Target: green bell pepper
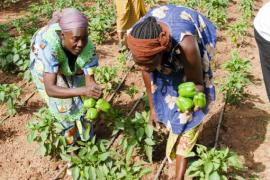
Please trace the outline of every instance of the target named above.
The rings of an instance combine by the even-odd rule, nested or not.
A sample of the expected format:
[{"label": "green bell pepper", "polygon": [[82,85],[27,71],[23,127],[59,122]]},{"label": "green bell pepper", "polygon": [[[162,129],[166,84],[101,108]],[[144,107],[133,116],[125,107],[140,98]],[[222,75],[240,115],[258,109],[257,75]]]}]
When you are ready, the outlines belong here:
[{"label": "green bell pepper", "polygon": [[93,108],[89,108],[87,111],[85,118],[90,121],[91,121],[95,120],[98,116],[98,112],[97,109]]},{"label": "green bell pepper", "polygon": [[176,100],[176,104],[180,111],[180,112],[184,113],[192,109],[192,108],[194,104],[193,105],[193,100],[189,98],[179,96]]},{"label": "green bell pepper", "polygon": [[196,109],[199,108],[204,108],[206,105],[206,97],[204,93],[200,92],[194,96],[193,101],[194,104]]},{"label": "green bell pepper", "polygon": [[178,90],[179,96],[180,96],[188,98],[193,98],[197,92],[196,91],[196,85],[192,82],[184,82],[186,83],[182,83],[178,86]]},{"label": "green bell pepper", "polygon": [[94,108],[96,104],[96,100],[92,98],[88,98],[90,99],[85,100],[83,106],[85,109]]},{"label": "green bell pepper", "polygon": [[96,106],[95,106],[97,110],[100,110],[106,113],[110,110],[111,106],[107,101],[103,99],[99,99],[96,104]]}]

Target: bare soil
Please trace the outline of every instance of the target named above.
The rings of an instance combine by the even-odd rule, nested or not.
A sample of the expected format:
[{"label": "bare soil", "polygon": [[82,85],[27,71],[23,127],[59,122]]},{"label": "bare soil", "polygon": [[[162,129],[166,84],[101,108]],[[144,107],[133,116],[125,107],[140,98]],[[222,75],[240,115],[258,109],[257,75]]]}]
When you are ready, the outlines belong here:
[{"label": "bare soil", "polygon": [[[229,147],[238,153],[247,168],[243,175],[248,179],[254,177],[258,177],[263,180],[270,180],[270,105],[267,98],[261,72],[258,51],[251,26],[248,35],[238,50],[242,57],[249,58],[252,64],[251,74],[252,76],[252,82],[246,90],[247,96],[245,100],[238,106],[226,106],[219,142],[220,147]],[[55,176],[60,170],[64,166],[63,162],[54,160],[49,157],[41,157],[35,152],[39,145],[27,143],[26,138],[27,135],[26,124],[31,120],[32,114],[45,105],[37,93],[27,102],[25,106],[21,107],[16,115],[7,119],[0,127],[0,179],[39,179],[49,179]],[[113,102],[115,106],[122,107],[127,113],[144,90],[143,81],[139,72],[134,71],[129,74],[125,83],[121,90],[115,97]],[[229,37],[224,30],[218,30],[218,36],[217,53],[213,65],[216,84],[220,83],[227,74],[221,68],[221,64],[230,59],[230,50],[236,48],[230,41]],[[218,94],[218,98],[214,106],[213,115],[207,122],[198,142],[212,147],[214,143],[217,124],[222,102],[222,97]],[[100,56],[100,65],[115,65],[117,61],[117,43],[115,33],[109,40],[102,45],[97,46],[97,54]],[[165,144],[166,132],[164,131],[157,134],[159,141],[155,148],[154,155],[154,164],[150,165],[154,172],[143,179],[153,179],[153,178],[165,154]],[[0,12],[0,23],[6,22],[11,18],[20,16],[24,14],[20,9],[11,9]],[[12,83],[23,84],[20,78],[10,74],[0,73],[0,83]],[[231,0],[229,11],[229,23],[231,23],[239,18],[240,14],[236,8],[235,2]],[[174,174],[174,166],[167,165],[162,173],[161,179],[171,179]],[[136,85],[140,91],[132,98],[124,91],[132,84]],[[26,84],[23,88],[22,100],[34,91],[34,86]],[[0,119],[5,118],[5,106],[0,106]],[[256,9],[262,6],[263,1],[256,1]],[[118,72],[123,77],[123,72]],[[144,109],[141,105],[139,109]],[[65,179],[71,179],[66,177]]]}]

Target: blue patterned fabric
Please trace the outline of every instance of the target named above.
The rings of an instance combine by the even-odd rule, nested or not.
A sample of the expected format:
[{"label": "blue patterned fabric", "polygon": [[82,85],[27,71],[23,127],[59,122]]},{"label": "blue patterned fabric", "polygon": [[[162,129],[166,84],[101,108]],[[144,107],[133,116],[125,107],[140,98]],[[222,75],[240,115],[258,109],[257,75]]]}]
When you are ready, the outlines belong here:
[{"label": "blue patterned fabric", "polygon": [[213,57],[216,43],[216,28],[207,18],[192,9],[180,6],[166,5],[150,10],[140,21],[149,16],[154,16],[158,21],[166,24],[169,28],[171,33],[173,48],[171,52],[166,54],[169,60],[162,63],[162,66],[171,69],[173,73],[166,75],[157,70],[151,73],[151,88],[155,110],[160,121],[166,125],[168,129],[172,130],[173,133],[177,134],[181,134],[199,125],[203,120],[207,112],[207,108],[193,113],[191,118],[188,122],[183,114],[179,112],[175,104],[175,99],[178,97],[177,86],[181,83],[185,81],[183,65],[182,66],[181,60],[175,57],[181,53],[177,47],[186,35],[191,35],[196,37],[200,51],[202,63],[205,91],[208,102],[215,100],[215,88],[212,82],[213,75],[210,66],[210,61]]},{"label": "blue patterned fabric", "polygon": [[[59,62],[59,58],[55,54],[50,45],[44,38],[44,34],[55,26],[47,26],[40,29],[33,37],[31,42],[30,63],[30,68],[34,83],[35,83],[40,95],[44,99],[53,115],[60,121],[65,130],[62,132],[70,143],[68,144],[73,144],[79,136],[83,140],[87,140],[82,136],[87,125],[91,126],[90,137],[93,136],[93,130],[92,123],[87,122],[83,117],[82,107],[83,103],[81,97],[76,97],[63,99],[51,97],[47,95],[44,84],[43,77],[44,73],[53,73],[57,74],[57,86],[68,88],[76,88],[81,87],[85,85],[85,75],[92,75],[93,69],[94,67],[98,66],[98,59],[96,55],[91,56],[82,68],[75,72],[70,75],[63,75],[63,65]],[[74,129],[78,130],[74,135],[70,135],[69,131],[74,130]]]}]

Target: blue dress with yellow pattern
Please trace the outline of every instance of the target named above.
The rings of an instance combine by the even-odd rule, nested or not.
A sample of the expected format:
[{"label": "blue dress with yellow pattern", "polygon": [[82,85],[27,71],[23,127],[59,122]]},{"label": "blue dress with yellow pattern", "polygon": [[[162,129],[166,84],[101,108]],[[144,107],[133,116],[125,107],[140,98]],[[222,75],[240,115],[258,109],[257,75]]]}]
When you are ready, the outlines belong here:
[{"label": "blue dress with yellow pattern", "polygon": [[181,54],[179,48],[176,48],[181,42],[186,35],[191,35],[196,37],[200,51],[203,70],[205,92],[208,102],[215,100],[215,88],[212,82],[213,75],[210,66],[210,61],[213,56],[216,43],[216,28],[208,19],[201,14],[189,8],[172,5],[166,5],[150,10],[140,21],[147,17],[151,16],[155,17],[157,21],[165,23],[169,28],[171,33],[173,49],[171,52],[166,54],[169,60],[161,64],[162,66],[171,69],[171,74],[166,75],[157,70],[151,73],[151,88],[155,110],[159,120],[167,126],[167,128],[175,134],[181,134],[199,125],[203,120],[207,112],[207,108],[194,112],[191,119],[187,121],[183,114],[179,112],[175,104],[175,100],[178,96],[177,87],[179,84],[185,81],[184,70],[181,60],[177,59],[177,55]]}]

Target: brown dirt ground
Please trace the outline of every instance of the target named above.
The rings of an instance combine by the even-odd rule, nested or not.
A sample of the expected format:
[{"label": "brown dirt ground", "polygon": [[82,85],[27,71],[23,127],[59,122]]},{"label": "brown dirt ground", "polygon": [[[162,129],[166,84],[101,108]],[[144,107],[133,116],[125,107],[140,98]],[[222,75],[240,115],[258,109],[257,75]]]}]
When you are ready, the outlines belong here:
[{"label": "brown dirt ground", "polygon": [[[269,123],[270,119],[270,108],[264,88],[256,44],[254,40],[252,27],[250,28],[249,34],[245,39],[244,45],[238,49],[243,57],[249,58],[252,63],[252,71],[253,83],[246,88],[247,98],[238,107],[227,106],[225,112],[224,119],[221,130],[219,145],[222,147],[227,146],[238,153],[247,168],[243,175],[248,179],[256,176],[263,180],[270,180],[270,127]],[[30,120],[34,112],[45,105],[36,93],[27,103],[24,107],[20,108],[18,114],[13,117],[7,119],[0,127],[0,179],[49,179],[56,175],[63,166],[63,162],[53,160],[48,157],[42,157],[35,153],[38,146],[37,144],[28,144],[26,140],[27,131],[25,127]],[[226,75],[220,66],[223,62],[230,59],[229,51],[235,47],[230,41],[224,30],[218,31],[219,40],[217,46],[217,52],[214,64],[215,74],[215,81],[218,85]],[[143,85],[140,73],[135,72],[131,72],[126,80],[124,85],[114,99],[114,104],[127,110],[128,111],[140,96],[138,92],[132,99],[125,91],[125,89],[133,83],[138,87],[139,92],[143,92]],[[214,112],[212,118],[206,124],[201,136],[199,142],[210,147],[214,145],[215,134],[221,103],[221,98],[219,97],[214,107]],[[115,35],[103,45],[97,46],[97,52],[100,58],[101,65],[115,65],[117,54],[117,43]],[[153,173],[143,179],[153,179],[153,178],[164,155],[164,140],[165,134],[158,133],[158,137],[160,141],[155,149],[154,156]],[[0,73],[0,83],[11,83],[24,84],[18,77],[8,74]],[[16,17],[24,14],[11,9],[0,12],[0,22],[6,22],[11,16]],[[235,2],[231,1],[229,11],[229,23],[233,22],[239,17],[239,13],[235,7]],[[161,179],[171,179],[174,173],[174,167],[166,165],[161,177]],[[34,86],[26,84],[23,89],[22,100],[34,91]],[[5,107],[0,105],[0,115],[1,119],[5,117],[4,113]],[[256,1],[256,10],[262,5],[263,1]]]}]

